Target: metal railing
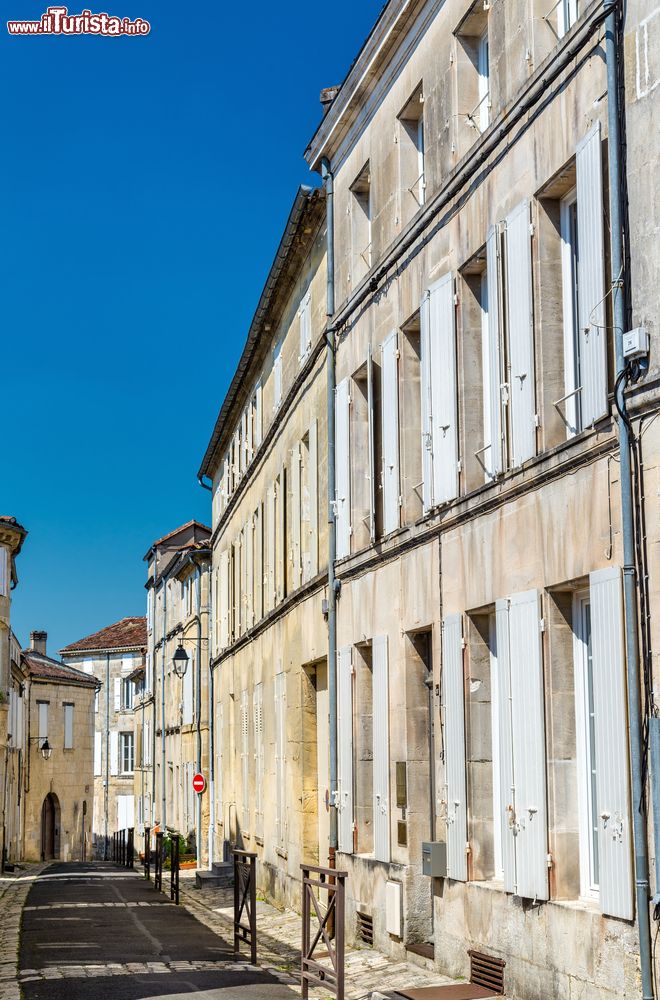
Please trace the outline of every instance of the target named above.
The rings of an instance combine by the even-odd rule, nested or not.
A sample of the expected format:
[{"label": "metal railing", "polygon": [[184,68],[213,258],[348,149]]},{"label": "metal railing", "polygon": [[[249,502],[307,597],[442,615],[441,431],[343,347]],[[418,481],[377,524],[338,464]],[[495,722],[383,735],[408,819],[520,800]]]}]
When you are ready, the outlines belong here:
[{"label": "metal railing", "polygon": [[[301,865],[302,877],[302,928],[301,973],[302,998],[308,998],[310,985],[315,987],[319,986],[340,1000],[344,1000],[345,994],[345,882],[348,872],[308,865]],[[324,891],[328,897],[325,907],[320,897]],[[315,950],[321,942],[324,950],[315,954]],[[312,918],[317,924],[312,938]],[[334,934],[330,931],[334,922]]]},{"label": "metal railing", "polygon": [[144,876],[146,880],[150,880],[151,856],[150,841],[151,831],[149,826],[145,826],[144,839],[144,859],[143,863],[144,867]]},{"label": "metal railing", "polygon": [[162,891],[163,854],[163,838],[164,836],[162,832],[157,832],[155,836],[154,880],[154,888],[158,891]]},{"label": "metal railing", "polygon": [[240,952],[240,942],[248,943],[250,947],[251,964],[256,964],[257,958],[256,897],[256,853],[233,849],[234,863],[234,951],[237,956]]},{"label": "metal railing", "polygon": [[179,906],[179,882],[180,860],[180,840],[178,834],[174,834],[171,839],[170,862],[170,899]]}]

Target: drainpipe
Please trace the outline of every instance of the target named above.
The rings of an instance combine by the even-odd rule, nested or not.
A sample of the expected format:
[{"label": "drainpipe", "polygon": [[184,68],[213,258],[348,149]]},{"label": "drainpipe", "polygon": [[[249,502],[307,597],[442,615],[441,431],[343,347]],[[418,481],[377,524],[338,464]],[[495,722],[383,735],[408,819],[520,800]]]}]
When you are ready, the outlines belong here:
[{"label": "drainpipe", "polygon": [[630,751],[632,776],[634,849],[635,853],[636,897],[643,999],[653,1000],[652,953],[649,917],[649,883],[646,817],[644,811],[643,751],[637,616],[632,477],[631,470],[630,439],[624,392],[626,362],[623,355],[623,334],[626,327],[623,272],[623,223],[622,219],[620,109],[619,105],[618,14],[616,8],[608,16],[606,22],[606,45],[608,112],[608,155],[611,232],[611,269],[616,363],[620,466],[624,566],[623,571]]},{"label": "drainpipe", "polygon": [[336,544],[335,506],[336,500],[335,477],[335,361],[334,340],[335,332],[331,322],[335,307],[334,276],[334,202],[333,177],[327,157],[322,159],[322,176],[326,194],[326,215],[327,219],[326,238],[327,301],[326,310],[328,321],[326,330],[327,352],[327,457],[328,479],[328,691],[329,695],[330,779],[330,811],[329,866],[335,867],[335,856],[338,845],[338,819],[337,815],[338,795],[337,766],[337,681],[336,666],[337,658],[336,611],[337,582],[335,576]]}]

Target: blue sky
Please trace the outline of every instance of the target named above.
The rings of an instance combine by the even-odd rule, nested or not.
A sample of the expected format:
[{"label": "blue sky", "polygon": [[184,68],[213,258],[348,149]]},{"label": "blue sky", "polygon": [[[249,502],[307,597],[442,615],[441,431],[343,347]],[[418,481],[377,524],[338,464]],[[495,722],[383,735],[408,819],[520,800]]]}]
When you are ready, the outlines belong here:
[{"label": "blue sky", "polygon": [[[0,184],[4,193],[0,239],[0,341],[5,449],[0,470],[0,513],[14,514],[30,531],[18,563],[20,582],[12,607],[12,625],[24,644],[31,629],[48,629],[50,652],[122,617],[144,613],[144,554],[152,540],[192,517],[209,521],[211,496],[197,485],[196,473],[299,183],[314,182],[301,155],[320,118],[319,89],[341,81],[380,10],[382,0],[335,0],[329,17],[322,6],[296,1],[230,5],[144,0],[106,0],[101,4],[70,4],[70,14],[86,7],[152,22],[147,38],[0,37],[0,85],[4,98]],[[47,3],[6,0],[4,18],[39,18]]]}]

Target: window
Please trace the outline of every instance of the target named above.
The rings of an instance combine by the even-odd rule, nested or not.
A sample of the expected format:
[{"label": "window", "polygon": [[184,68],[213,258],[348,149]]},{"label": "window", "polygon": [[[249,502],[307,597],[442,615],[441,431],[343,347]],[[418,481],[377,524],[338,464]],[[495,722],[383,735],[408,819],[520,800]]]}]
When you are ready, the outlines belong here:
[{"label": "window", "polygon": [[74,713],[74,705],[66,702],[63,707],[64,711],[64,750],[73,749],[73,735]]},{"label": "window", "polygon": [[399,390],[400,460],[402,516],[404,524],[414,523],[422,514],[422,452],[420,447],[421,435],[421,363],[420,316],[418,311],[403,327],[400,335]]},{"label": "window", "polygon": [[399,165],[401,189],[401,222],[406,223],[425,202],[427,183],[425,168],[425,141],[423,107],[425,102],[421,83],[399,116]]},{"label": "window", "polygon": [[578,781],[582,791],[583,832],[582,837],[581,894],[585,896],[597,893],[599,884],[599,845],[595,715],[594,704],[594,681],[591,610],[588,592],[576,595],[574,606],[576,710],[577,759],[580,770]]},{"label": "window", "polygon": [[254,688],[253,707],[254,741],[255,778],[255,836],[263,839],[264,763],[263,722],[263,685],[260,681]]},{"label": "window", "polygon": [[134,733],[123,732],[119,734],[120,769],[122,774],[132,774],[134,771]]},{"label": "window", "polygon": [[39,748],[47,738],[48,740],[48,725],[49,703],[44,701],[37,701],[38,715],[38,728]]},{"label": "window", "polygon": [[132,680],[128,678],[122,678],[121,683],[121,709],[124,711],[130,711],[133,709],[134,695],[134,684]]},{"label": "window", "polygon": [[0,596],[6,596],[9,594],[10,584],[10,558],[8,549],[4,546],[0,546]]},{"label": "window", "polygon": [[458,494],[459,471],[457,409],[455,302],[454,277],[448,272],[425,292],[421,308],[422,438],[424,510],[454,499]]},{"label": "window", "polygon": [[94,735],[94,776],[100,776],[102,772],[102,734],[100,731],[96,731]]},{"label": "window", "polygon": [[566,34],[575,23],[579,16],[579,0],[559,0],[555,7],[557,15],[557,33],[559,38]]},{"label": "window", "polygon": [[565,417],[568,435],[572,436],[581,429],[580,398],[581,384],[580,380],[578,280],[577,266],[578,262],[578,237],[577,192],[574,188],[561,202],[560,210],[561,224],[564,343],[565,394]]},{"label": "window", "polygon": [[240,712],[241,754],[242,816],[242,833],[247,833],[250,829],[250,797],[249,776],[250,772],[249,765],[249,696],[247,688],[241,691]]},{"label": "window", "polygon": [[476,0],[467,12],[455,31],[456,45],[456,57],[454,63],[455,82],[457,97],[457,130],[454,144],[458,157],[462,156],[489,125],[492,94],[489,59],[488,5]]},{"label": "window", "polygon": [[484,132],[488,126],[490,109],[489,99],[489,48],[488,31],[486,30],[479,39],[477,50],[478,94],[478,103],[477,108],[479,131]]},{"label": "window", "polygon": [[278,409],[282,401],[283,388],[282,383],[282,342],[280,341],[275,346],[273,352],[273,411]]},{"label": "window", "polygon": [[286,809],[286,719],[287,715],[286,694],[286,675],[279,665],[279,671],[275,676],[275,716],[276,736],[275,745],[276,811],[276,827],[277,845],[281,851],[285,849],[287,834]]},{"label": "window", "polygon": [[308,582],[318,574],[318,468],[317,423],[315,419],[301,442],[301,511],[302,583]]},{"label": "window", "polygon": [[371,178],[369,161],[361,171],[351,187],[351,231],[352,253],[351,276],[352,286],[356,287],[371,268],[372,260],[372,227]]},{"label": "window", "polygon": [[312,343],[311,310],[311,288],[308,288],[302,299],[298,312],[300,328],[299,335],[299,361],[303,363],[311,349]]}]

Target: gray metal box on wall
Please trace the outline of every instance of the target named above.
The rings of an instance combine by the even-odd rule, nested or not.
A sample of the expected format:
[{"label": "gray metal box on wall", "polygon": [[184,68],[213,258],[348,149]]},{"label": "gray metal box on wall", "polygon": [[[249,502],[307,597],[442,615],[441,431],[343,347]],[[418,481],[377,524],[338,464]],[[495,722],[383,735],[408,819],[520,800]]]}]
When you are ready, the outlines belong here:
[{"label": "gray metal box on wall", "polygon": [[447,847],[445,842],[423,842],[422,847],[422,874],[432,877],[447,877]]}]

